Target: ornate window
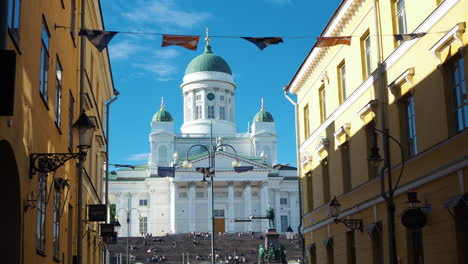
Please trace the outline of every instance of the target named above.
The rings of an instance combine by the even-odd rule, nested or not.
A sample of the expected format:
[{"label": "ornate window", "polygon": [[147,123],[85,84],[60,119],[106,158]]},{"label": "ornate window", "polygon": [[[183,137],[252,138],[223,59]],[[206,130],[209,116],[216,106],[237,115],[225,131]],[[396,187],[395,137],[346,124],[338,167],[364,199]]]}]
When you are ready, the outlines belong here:
[{"label": "ornate window", "polygon": [[220,106],[220,114],[219,112],[220,116],[219,118],[222,120],[225,120],[225,108],[224,106]]},{"label": "ornate window", "polygon": [[372,72],[372,61],[371,44],[371,40],[368,32],[367,32],[362,39],[362,57],[364,65],[363,66],[364,74],[364,79],[366,79]]},{"label": "ornate window", "polygon": [[19,41],[19,36],[20,18],[21,0],[9,0],[8,3],[8,27],[13,36],[13,37],[15,41]]},{"label": "ornate window", "polygon": [[59,59],[57,55],[56,70],[56,79],[55,100],[55,122],[60,129],[61,126],[61,115],[62,95],[62,67]]},{"label": "ornate window", "polygon": [[325,95],[326,97],[325,90],[325,86],[322,86],[319,90],[319,96],[320,114],[320,120],[322,124],[326,119],[327,114],[326,113],[326,102]]},{"label": "ornate window", "polygon": [[340,91],[340,103],[344,102],[348,96],[346,90],[346,65],[344,61],[338,66],[338,84]]},{"label": "ornate window", "polygon": [[209,119],[213,119],[214,117],[214,106],[208,106],[208,117]]},{"label": "ornate window", "polygon": [[147,231],[147,226],[148,222],[147,221],[147,217],[145,216],[146,217],[141,217],[139,221],[139,232],[145,234],[149,231]]},{"label": "ornate window", "polygon": [[402,131],[405,136],[407,153],[408,157],[413,157],[418,153],[417,146],[416,128],[414,99],[414,95],[408,95],[401,100],[403,116],[403,127],[404,131]]},{"label": "ornate window", "polygon": [[46,195],[47,187],[46,185],[47,175],[43,173],[38,173],[38,184],[37,205],[36,228],[36,246],[38,251],[45,254],[45,244],[46,234],[45,230],[46,226]]},{"label": "ornate window", "polygon": [[40,83],[40,93],[42,97],[46,104],[47,104],[48,100],[48,81],[49,59],[49,40],[50,36],[49,31],[46,24],[44,20],[43,19],[42,30],[41,52]]},{"label": "ornate window", "polygon": [[464,73],[464,62],[463,57],[458,57],[448,64],[448,70],[450,82],[449,85],[451,97],[451,103],[453,116],[455,127],[456,132],[458,132],[468,128],[468,98],[466,86],[466,81]]},{"label": "ornate window", "polygon": [[407,32],[406,12],[405,11],[405,0],[395,0],[395,18],[397,29],[397,33],[400,34],[406,34]]}]

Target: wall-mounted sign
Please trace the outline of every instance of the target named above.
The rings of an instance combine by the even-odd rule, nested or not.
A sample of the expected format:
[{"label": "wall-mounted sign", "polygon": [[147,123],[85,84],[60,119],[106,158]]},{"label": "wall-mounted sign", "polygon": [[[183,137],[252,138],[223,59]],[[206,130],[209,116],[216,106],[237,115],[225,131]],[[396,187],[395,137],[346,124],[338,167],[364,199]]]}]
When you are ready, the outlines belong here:
[{"label": "wall-mounted sign", "polygon": [[114,234],[114,224],[100,224],[100,233],[101,237],[112,237]]},{"label": "wall-mounted sign", "polygon": [[106,205],[102,204],[97,204],[93,205],[88,205],[88,221],[106,221],[107,215],[107,209]]}]

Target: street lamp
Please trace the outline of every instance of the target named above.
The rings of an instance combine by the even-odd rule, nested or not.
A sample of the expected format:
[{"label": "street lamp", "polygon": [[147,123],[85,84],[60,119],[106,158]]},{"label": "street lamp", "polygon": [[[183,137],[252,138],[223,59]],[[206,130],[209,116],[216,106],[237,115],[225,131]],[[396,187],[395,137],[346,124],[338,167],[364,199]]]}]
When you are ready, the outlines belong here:
[{"label": "street lamp", "polygon": [[[370,156],[368,160],[372,166],[377,169],[383,160],[384,162],[384,167],[380,170],[381,186],[381,197],[385,200],[387,208],[388,235],[389,253],[390,263],[392,264],[397,263],[396,241],[395,232],[395,213],[394,194],[397,188],[403,172],[405,163],[403,147],[399,141],[389,134],[389,129],[380,130],[374,127],[372,133],[372,143]],[[399,146],[401,154],[401,165],[400,174],[394,187],[393,184],[392,179],[389,144],[389,138]],[[383,135],[384,155],[383,159],[380,157],[379,150],[377,143],[377,131]],[[387,171],[388,188],[389,188],[388,192],[385,191],[385,182],[384,171]]]},{"label": "street lamp", "polygon": [[29,175],[31,179],[36,172],[47,173],[55,171],[66,163],[69,159],[77,159],[81,163],[85,161],[87,153],[87,151],[90,147],[92,142],[93,136],[95,130],[95,126],[91,119],[83,112],[75,123],[74,125],[77,129],[78,127],[80,144],[79,146],[78,144],[79,152],[75,153],[30,153],[30,171]]},{"label": "street lamp", "polygon": [[186,158],[182,163],[183,168],[188,169],[192,167],[192,164],[189,160],[189,154],[192,148],[196,147],[200,147],[208,152],[209,159],[209,163],[208,167],[200,167],[196,168],[197,172],[203,173],[203,177],[202,182],[207,182],[205,177],[210,177],[211,187],[210,191],[211,193],[211,257],[211,263],[214,264],[215,262],[215,257],[214,246],[215,242],[214,219],[214,188],[215,166],[215,154],[223,148],[227,147],[231,148],[234,152],[235,156],[235,160],[233,160],[231,165],[237,173],[249,171],[254,168],[251,166],[241,166],[240,162],[239,162],[237,153],[234,147],[228,144],[219,144],[216,146],[212,146],[210,141],[210,148],[200,144],[196,144],[191,146],[187,151]]},{"label": "street lamp", "polygon": [[345,226],[354,231],[358,230],[362,232],[363,228],[362,219],[340,219],[339,216],[341,205],[335,197],[330,203],[330,213],[333,218],[335,223],[343,223]]},{"label": "street lamp", "polygon": [[292,226],[288,226],[286,233],[286,239],[289,241],[293,239],[293,229],[290,227]]},{"label": "street lamp", "polygon": [[[127,264],[129,263],[129,246],[128,246],[130,231],[130,221],[131,213],[134,209],[135,210],[137,211],[139,215],[139,219],[141,219],[141,214],[139,210],[140,209],[134,208],[127,209],[125,208],[119,208],[116,213],[117,219],[118,219],[118,215],[119,211],[123,210],[126,212],[127,216],[127,221],[126,219],[127,225],[127,229],[126,248],[126,254]],[[114,224],[116,232],[120,231],[121,225],[118,220],[115,221],[117,222]]]}]

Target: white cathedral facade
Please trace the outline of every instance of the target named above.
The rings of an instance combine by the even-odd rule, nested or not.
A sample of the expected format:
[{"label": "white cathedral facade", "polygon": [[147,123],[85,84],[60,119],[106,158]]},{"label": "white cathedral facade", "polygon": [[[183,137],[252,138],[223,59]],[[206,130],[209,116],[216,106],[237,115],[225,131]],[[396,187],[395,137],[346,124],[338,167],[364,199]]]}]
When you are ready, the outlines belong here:
[{"label": "white cathedral facade", "polygon": [[[249,222],[240,222],[235,220],[247,219],[251,216],[264,216],[267,206],[275,208],[275,220],[277,231],[283,234],[290,225],[296,233],[300,222],[297,169],[289,166],[284,166],[280,169],[274,169],[277,162],[277,135],[273,116],[265,110],[262,102],[260,111],[254,116],[252,125],[247,133],[238,133],[235,121],[235,85],[230,67],[225,60],[211,51],[211,47],[207,44],[203,53],[192,60],[187,67],[181,86],[184,103],[184,121],[179,133],[175,132],[173,119],[162,102],[161,109],[153,116],[149,138],[151,150],[147,164],[131,168],[122,169],[112,172],[109,178],[109,200],[116,205],[116,211],[121,227],[120,236],[137,236],[143,232],[161,235],[168,233],[211,232],[213,215],[215,232],[264,232],[268,225],[268,220],[253,220]],[[214,164],[215,175],[204,180],[203,174],[197,171],[196,167],[207,167]],[[158,168],[175,167],[174,177],[164,177],[158,174]],[[243,166],[251,166],[251,170],[239,173],[232,167],[233,161],[237,161]],[[182,163],[187,159],[193,164],[190,169]],[[229,145],[209,152],[221,144]],[[215,164],[209,163],[212,156]],[[127,213],[130,217],[128,222]]]}]

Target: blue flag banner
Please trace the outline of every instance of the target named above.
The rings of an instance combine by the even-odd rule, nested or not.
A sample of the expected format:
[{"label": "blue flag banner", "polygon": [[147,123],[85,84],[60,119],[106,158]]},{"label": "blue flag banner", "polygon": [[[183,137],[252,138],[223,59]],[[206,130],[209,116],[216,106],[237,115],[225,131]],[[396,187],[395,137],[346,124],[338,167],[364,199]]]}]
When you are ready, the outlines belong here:
[{"label": "blue flag banner", "polygon": [[237,167],[234,167],[234,171],[238,173],[246,172],[249,171],[253,170],[253,166],[241,166]]},{"label": "blue flag banner", "polygon": [[262,50],[268,46],[274,44],[282,43],[283,41],[284,40],[280,37],[240,37],[254,44],[261,50]]},{"label": "blue flag banner", "polygon": [[158,175],[161,177],[175,177],[175,167],[158,167]]},{"label": "blue flag banner", "polygon": [[100,52],[105,48],[106,48],[109,43],[112,39],[118,32],[107,31],[95,30],[85,29],[81,29],[79,33],[80,36],[84,35]]},{"label": "blue flag banner", "polygon": [[396,41],[406,41],[415,39],[423,37],[426,33],[414,33],[410,34],[395,34],[394,36]]}]

